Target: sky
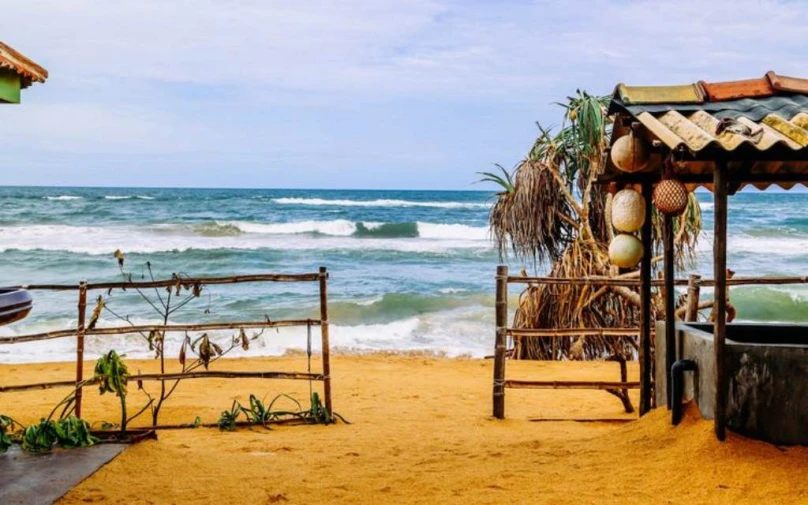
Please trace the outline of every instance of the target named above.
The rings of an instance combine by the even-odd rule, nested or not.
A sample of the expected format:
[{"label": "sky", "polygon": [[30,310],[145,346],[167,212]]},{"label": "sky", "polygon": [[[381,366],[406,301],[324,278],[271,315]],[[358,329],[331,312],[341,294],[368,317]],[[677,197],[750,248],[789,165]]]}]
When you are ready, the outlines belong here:
[{"label": "sky", "polygon": [[22,104],[0,107],[0,185],[136,186],[373,189],[475,189],[476,172],[490,170],[495,162],[512,168],[528,150],[537,133],[536,124],[557,125],[562,116],[556,103],[579,88],[608,95],[618,82],[639,85],[672,84],[760,77],[769,69],[785,75],[806,76],[805,28],[808,24],[808,2],[761,0],[666,1],[350,0],[328,1],[204,0],[3,0],[0,39],[50,70],[49,81],[24,90]]}]

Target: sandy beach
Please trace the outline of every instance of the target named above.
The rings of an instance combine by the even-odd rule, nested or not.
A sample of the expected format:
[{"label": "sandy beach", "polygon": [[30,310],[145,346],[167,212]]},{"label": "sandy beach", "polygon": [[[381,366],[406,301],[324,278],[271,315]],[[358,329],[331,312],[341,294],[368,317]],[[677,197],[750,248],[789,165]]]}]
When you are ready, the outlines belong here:
[{"label": "sandy beach", "polygon": [[[353,424],[242,429],[232,434],[209,428],[160,431],[159,440],[138,443],[65,496],[60,503],[395,503],[808,503],[808,485],[798,468],[808,464],[808,448],[781,448],[733,435],[723,444],[714,439],[711,422],[699,420],[695,409],[690,409],[683,424],[672,428],[667,410],[660,408],[636,423],[531,422],[529,418],[624,418],[620,401],[601,391],[508,391],[506,421],[490,418],[492,361],[375,354],[361,356],[337,355],[333,360],[335,410]],[[299,382],[207,379],[186,381],[166,406],[162,422],[191,423],[197,415],[211,422],[236,399],[246,401],[250,393],[270,397],[284,391],[305,399],[308,385]],[[614,379],[615,363],[508,362],[510,378],[577,379]],[[0,411],[26,423],[37,421],[65,392],[61,390],[0,394]],[[0,375],[14,383],[63,379],[73,374],[73,364],[0,365]],[[291,370],[306,367],[303,356],[231,360],[217,364],[217,369],[260,370]],[[86,389],[84,417],[94,422],[116,419],[115,398],[99,397],[94,388]],[[154,371],[157,361],[131,361],[132,371]],[[133,385],[130,400],[133,409],[144,398]]]}]

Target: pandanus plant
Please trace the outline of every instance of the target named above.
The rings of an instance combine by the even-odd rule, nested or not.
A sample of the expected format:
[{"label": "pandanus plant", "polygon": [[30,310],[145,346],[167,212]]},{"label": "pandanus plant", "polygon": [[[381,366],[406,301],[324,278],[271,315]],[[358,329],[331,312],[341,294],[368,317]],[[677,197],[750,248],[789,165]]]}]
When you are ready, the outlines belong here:
[{"label": "pandanus plant", "polygon": [[[502,259],[511,254],[526,267],[554,277],[605,276],[627,278],[638,277],[637,271],[620,274],[613,269],[608,257],[608,245],[613,237],[610,215],[612,194],[595,181],[609,142],[611,127],[606,111],[609,97],[596,97],[580,90],[561,105],[564,115],[560,129],[554,131],[539,125],[539,135],[526,157],[517,165],[512,175],[484,174],[484,180],[496,183],[502,190],[498,192],[489,217],[491,232]],[[637,327],[639,319],[639,293],[625,286],[530,285],[521,295],[513,326],[522,328]],[[557,339],[561,355],[593,359],[612,354],[631,355],[635,346],[633,339],[622,337],[603,337],[576,340],[572,338]],[[694,257],[696,242],[702,226],[698,200],[690,193],[687,211],[675,220],[675,253],[680,266]],[[547,339],[517,340],[514,358],[547,359],[552,356],[552,343]],[[653,225],[654,246],[650,254],[661,249],[662,218],[655,214]],[[658,256],[651,259],[655,269],[661,260]]]}]

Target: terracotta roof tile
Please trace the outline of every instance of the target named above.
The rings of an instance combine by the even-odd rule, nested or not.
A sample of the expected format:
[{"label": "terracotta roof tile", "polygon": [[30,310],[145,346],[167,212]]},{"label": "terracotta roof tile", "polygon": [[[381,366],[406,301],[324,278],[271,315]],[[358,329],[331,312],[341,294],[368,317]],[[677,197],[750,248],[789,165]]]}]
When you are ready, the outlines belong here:
[{"label": "terracotta roof tile", "polygon": [[808,94],[808,79],[797,78],[779,75],[774,73],[773,71],[769,71],[766,75],[775,90],[779,91],[803,94]]},{"label": "terracotta roof tile", "polygon": [[704,91],[709,101],[719,101],[732,100],[744,98],[759,98],[775,95],[775,90],[767,77],[761,77],[763,78],[713,83],[702,81],[698,83]]}]

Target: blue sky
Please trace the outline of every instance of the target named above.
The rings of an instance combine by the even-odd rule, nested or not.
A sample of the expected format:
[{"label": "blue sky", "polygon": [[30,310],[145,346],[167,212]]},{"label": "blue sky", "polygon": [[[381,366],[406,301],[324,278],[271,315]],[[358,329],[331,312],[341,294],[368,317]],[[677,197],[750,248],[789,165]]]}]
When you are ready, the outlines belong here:
[{"label": "blue sky", "polygon": [[671,84],[762,76],[766,71],[805,76],[808,63],[804,30],[808,23],[808,2],[759,0],[671,1],[592,0],[542,1],[341,0],[335,1],[193,0],[3,0],[0,38],[49,69],[52,78],[25,91],[22,105],[1,107],[0,184],[145,186],[469,189],[477,171],[490,169],[495,162],[512,167],[528,149],[536,133],[535,121],[556,125],[561,117],[553,103],[580,88],[607,95],[618,81],[634,84]]}]

